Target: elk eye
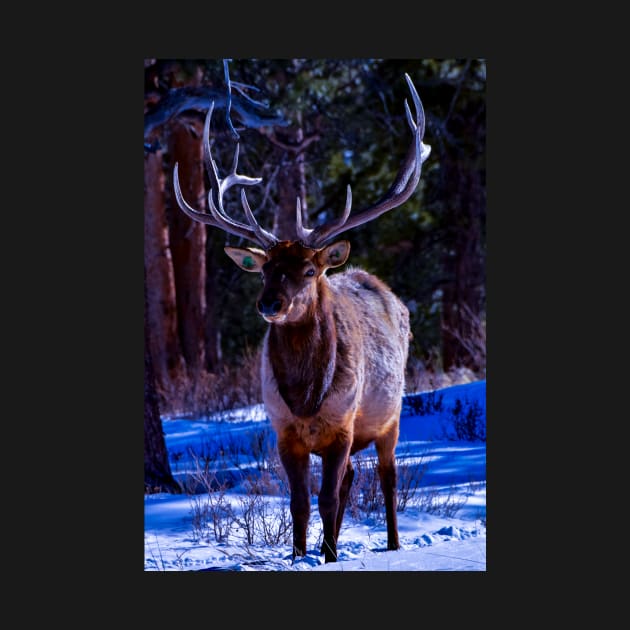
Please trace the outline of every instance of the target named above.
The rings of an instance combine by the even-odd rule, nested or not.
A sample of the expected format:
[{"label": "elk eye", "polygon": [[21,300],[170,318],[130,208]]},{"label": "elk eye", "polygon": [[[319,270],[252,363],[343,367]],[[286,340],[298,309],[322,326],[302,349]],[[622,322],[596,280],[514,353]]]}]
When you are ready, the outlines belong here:
[{"label": "elk eye", "polygon": [[307,277],[311,277],[314,276],[315,272],[313,268],[311,268],[307,270],[304,275]]}]

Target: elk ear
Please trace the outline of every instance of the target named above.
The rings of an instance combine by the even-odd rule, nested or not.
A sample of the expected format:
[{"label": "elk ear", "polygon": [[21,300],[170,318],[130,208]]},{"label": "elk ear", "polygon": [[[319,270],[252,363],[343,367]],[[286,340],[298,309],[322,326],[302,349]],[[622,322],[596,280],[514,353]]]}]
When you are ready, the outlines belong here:
[{"label": "elk ear", "polygon": [[320,265],[325,268],[332,268],[340,266],[346,262],[350,252],[350,242],[346,240],[342,240],[328,246],[319,251],[317,255],[317,260]]},{"label": "elk ear", "polygon": [[242,269],[249,272],[259,272],[262,270],[262,266],[268,259],[264,251],[254,248],[247,248],[225,247],[224,250],[229,257]]}]

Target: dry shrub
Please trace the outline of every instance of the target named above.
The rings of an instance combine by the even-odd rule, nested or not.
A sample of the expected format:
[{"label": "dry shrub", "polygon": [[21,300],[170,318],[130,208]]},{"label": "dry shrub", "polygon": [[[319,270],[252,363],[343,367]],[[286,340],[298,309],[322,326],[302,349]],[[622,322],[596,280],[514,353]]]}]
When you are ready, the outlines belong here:
[{"label": "dry shrub", "polygon": [[236,408],[260,403],[262,399],[260,375],[260,350],[254,351],[247,348],[236,365],[224,365],[216,374],[201,370],[194,374],[189,374],[184,368],[172,371],[168,382],[158,384],[157,388],[160,401],[161,414],[165,416],[191,416],[206,417]]},{"label": "dry shrub", "polygon": [[286,489],[282,481],[271,471],[266,470],[246,476],[243,482],[243,485],[248,495],[259,495],[271,496],[285,494]]},{"label": "dry shrub", "polygon": [[213,539],[217,542],[227,542],[235,519],[234,512],[226,496],[227,486],[219,483],[216,477],[206,471],[198,471],[199,475],[198,479],[206,488],[206,494],[190,494],[192,535],[195,541],[204,541],[209,542]]},{"label": "dry shrub", "polygon": [[[465,361],[466,365],[454,366],[445,371],[443,367],[441,353],[438,348],[433,348],[423,360],[410,356],[406,368],[406,383],[405,388],[407,393],[419,393],[456,385],[469,383],[486,378],[486,324],[485,315],[479,315],[473,312],[467,305],[463,304],[460,308],[461,330],[455,330],[445,326],[444,331],[454,337],[468,356]],[[462,330],[467,331],[463,335]]]},{"label": "dry shrub", "polygon": [[382,496],[376,461],[372,458],[367,457],[362,453],[358,453],[353,456],[354,478],[348,494],[347,509],[352,518],[359,520],[368,517],[374,517],[376,522],[384,522],[385,518],[384,507],[384,500]]},{"label": "dry shrub", "polygon": [[470,383],[486,377],[473,372],[471,369],[462,366],[450,368],[446,373],[440,369],[428,368],[424,362],[415,358],[410,358],[407,365],[405,390],[408,394],[427,392],[455,385]]},{"label": "dry shrub", "polygon": [[486,368],[486,323],[485,314],[479,314],[473,311],[466,303],[459,305],[460,323],[460,327],[458,328],[443,326],[443,330],[456,339],[461,347],[468,356],[464,362],[483,378],[485,378]]},{"label": "dry shrub", "polygon": [[407,447],[402,454],[401,452],[396,458],[397,470],[397,512],[404,512],[407,506],[416,503],[416,495],[420,493],[420,485],[429,465],[423,454],[419,457],[413,456]]},{"label": "dry shrub", "polygon": [[468,501],[468,495],[462,497],[457,486],[450,486],[446,497],[436,488],[427,488],[419,495],[420,497],[418,504],[420,510],[433,515],[449,518],[454,518],[461,509]]}]

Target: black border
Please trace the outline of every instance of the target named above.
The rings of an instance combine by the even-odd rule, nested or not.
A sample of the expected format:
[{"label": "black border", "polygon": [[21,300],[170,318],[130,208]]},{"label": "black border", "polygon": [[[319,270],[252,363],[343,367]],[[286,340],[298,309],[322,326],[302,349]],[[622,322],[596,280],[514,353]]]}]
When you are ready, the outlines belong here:
[{"label": "black border", "polygon": [[[136,584],[150,580],[148,607],[163,603],[156,581],[143,571],[141,538],[143,529],[142,482],[142,310],[142,154],[139,148],[144,57],[377,57],[484,57],[488,65],[488,378],[488,564],[486,573],[452,574],[448,578],[431,573],[395,574],[353,573],[352,581],[369,582],[379,600],[418,606],[401,593],[443,591],[447,584],[461,588],[449,598],[462,604],[462,590],[478,593],[478,605],[485,605],[481,589],[488,587],[487,577],[513,575],[529,550],[522,508],[538,515],[522,494],[535,476],[526,439],[538,440],[527,406],[517,404],[529,395],[541,360],[529,344],[532,328],[540,324],[540,317],[532,317],[532,304],[541,299],[533,278],[544,272],[546,250],[541,245],[541,221],[552,220],[530,188],[538,170],[531,143],[541,133],[538,120],[521,95],[532,89],[541,92],[540,78],[531,67],[536,65],[493,48],[462,12],[451,17],[466,28],[464,33],[434,31],[428,16],[409,17],[402,11],[390,16],[387,44],[383,42],[384,25],[368,27],[364,19],[347,22],[337,15],[310,21],[311,40],[306,43],[303,22],[322,9],[309,6],[309,17],[291,16],[302,24],[247,34],[237,22],[231,30],[212,14],[193,32],[164,20],[158,28],[147,25],[150,43],[132,43],[126,51],[110,40],[106,56],[91,63],[79,106],[62,119],[77,132],[79,149],[72,157],[71,197],[81,200],[71,215],[76,232],[69,240],[68,264],[83,274],[70,289],[81,315],[65,312],[65,331],[75,339],[76,352],[66,387],[79,418],[66,430],[80,436],[76,451],[85,453],[74,466],[63,469],[64,475],[87,478],[85,500],[75,518],[89,522],[85,544],[89,552],[97,537],[104,564],[93,568],[108,573],[108,577],[125,576]],[[177,611],[198,593],[220,603],[235,597],[255,613],[260,610],[253,600],[264,595],[264,581],[283,590],[269,601],[286,615],[286,604],[303,602],[307,616],[326,605],[328,595],[349,597],[339,580],[348,580],[348,574],[318,580],[291,574],[222,574],[190,580],[170,579],[167,589]],[[369,607],[369,596],[363,592],[364,601],[351,609]],[[269,576],[263,579],[236,577],[245,575]],[[518,551],[507,541],[518,541]],[[188,21],[197,22],[192,12]]]}]

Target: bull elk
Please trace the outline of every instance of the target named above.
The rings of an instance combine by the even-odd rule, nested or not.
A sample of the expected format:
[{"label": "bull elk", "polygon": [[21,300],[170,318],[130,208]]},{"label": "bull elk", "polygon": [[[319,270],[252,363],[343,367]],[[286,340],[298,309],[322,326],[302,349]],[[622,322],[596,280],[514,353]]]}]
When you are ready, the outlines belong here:
[{"label": "bull elk", "polygon": [[263,342],[261,373],[263,402],[277,437],[277,448],[290,485],[290,506],[293,528],[293,558],[306,555],[306,535],[310,512],[309,475],[310,453],[322,458],[322,474],[318,506],[323,525],[322,550],[326,562],[337,561],[337,541],[354,473],[350,456],[374,442],[378,458],[378,471],[386,512],[388,550],[398,550],[396,448],[410,333],[408,310],[384,282],[363,270],[354,268],[327,276],[327,270],[339,267],[347,261],[351,244],[346,240],[331,241],[342,233],[363,224],[404,203],[418,187],[422,164],[430,154],[430,147],[422,142],[425,126],[424,110],[410,77],[405,75],[415,105],[415,118],[405,100],[405,112],[414,138],[392,186],[379,201],[351,215],[351,191],[348,185],[345,209],[341,217],[310,229],[303,225],[299,196],[296,209],[295,240],[281,240],[258,224],[241,187],[241,201],[248,224],[227,216],[223,206],[223,195],[230,187],[257,184],[263,180],[237,174],[238,144],[230,173],[222,180],[210,149],[209,132],[213,103],[206,115],[203,136],[204,161],[211,185],[208,197],[209,214],[193,209],[182,197],[176,163],[173,174],[174,190],[179,207],[191,218],[257,244],[261,247],[225,247],[226,254],[244,271],[262,274],[263,286],[256,303],[260,315],[270,324]]}]

